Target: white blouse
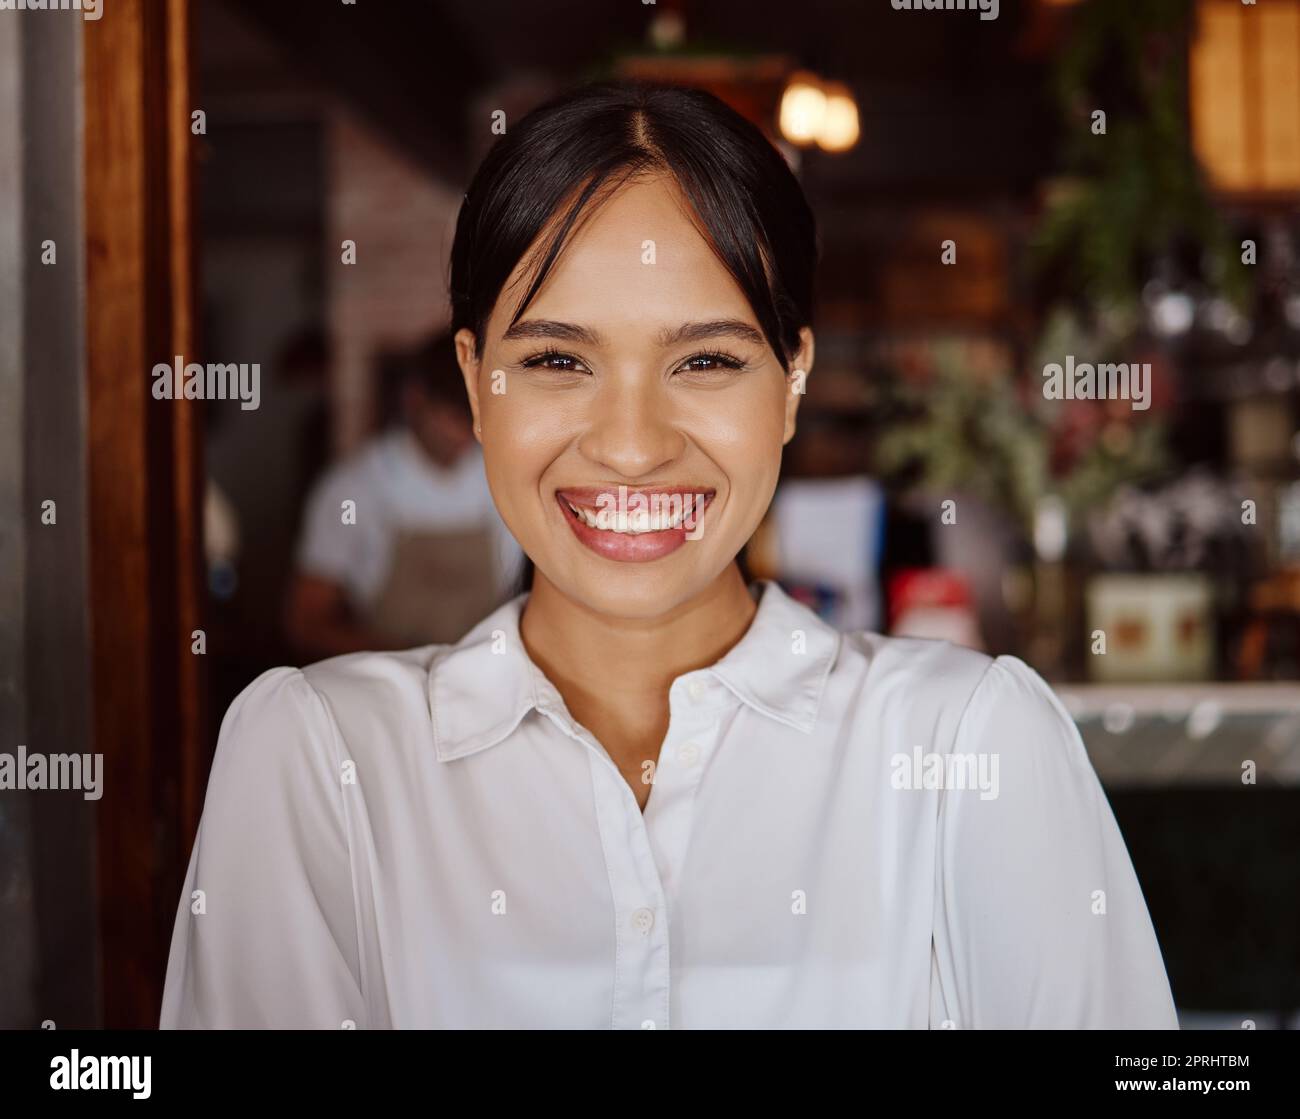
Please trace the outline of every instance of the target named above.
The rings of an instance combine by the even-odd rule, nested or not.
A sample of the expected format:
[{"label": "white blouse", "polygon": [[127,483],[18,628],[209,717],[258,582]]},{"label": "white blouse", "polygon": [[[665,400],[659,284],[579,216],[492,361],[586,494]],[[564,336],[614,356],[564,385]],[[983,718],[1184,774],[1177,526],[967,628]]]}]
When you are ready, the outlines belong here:
[{"label": "white blouse", "polygon": [[263,673],[231,704],[222,729],[171,944],[161,1020],[162,1027],[409,1028],[1178,1028],[1161,954],[1125,845],[1073,722],[1041,677],[1014,656],[991,657],[939,641],[838,633],[772,583],[760,583],[758,613],[743,639],[714,666],[680,676],[670,688],[671,718],[645,812],[601,745],[569,715],[558,692],[526,655],[517,629],[524,595],[501,607],[456,645],[354,655]]}]

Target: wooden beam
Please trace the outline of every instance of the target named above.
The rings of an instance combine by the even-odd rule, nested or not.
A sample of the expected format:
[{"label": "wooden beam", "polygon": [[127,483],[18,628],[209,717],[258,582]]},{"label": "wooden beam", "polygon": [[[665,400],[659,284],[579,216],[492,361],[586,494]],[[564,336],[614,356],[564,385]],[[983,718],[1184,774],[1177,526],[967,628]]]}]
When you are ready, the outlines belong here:
[{"label": "wooden beam", "polygon": [[201,673],[189,641],[201,607],[201,472],[197,404],[151,398],[151,367],[194,352],[193,265],[191,250],[188,0],[118,0],[84,31],[87,282],[87,374],[91,622],[95,741],[106,762],[98,834],[99,903],[104,956],[104,1014],[107,1027],[156,1026],[168,941],[202,792]]}]

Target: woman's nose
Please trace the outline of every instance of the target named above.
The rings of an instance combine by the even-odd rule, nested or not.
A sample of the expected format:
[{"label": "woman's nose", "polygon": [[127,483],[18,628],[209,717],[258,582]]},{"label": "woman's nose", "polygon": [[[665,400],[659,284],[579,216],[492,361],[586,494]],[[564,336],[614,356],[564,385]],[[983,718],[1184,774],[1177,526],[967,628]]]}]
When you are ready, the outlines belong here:
[{"label": "woman's nose", "polygon": [[642,383],[606,382],[594,396],[587,424],[578,445],[584,457],[623,477],[632,478],[649,477],[658,469],[669,464],[681,454],[685,439],[674,420],[671,402],[662,385]]}]

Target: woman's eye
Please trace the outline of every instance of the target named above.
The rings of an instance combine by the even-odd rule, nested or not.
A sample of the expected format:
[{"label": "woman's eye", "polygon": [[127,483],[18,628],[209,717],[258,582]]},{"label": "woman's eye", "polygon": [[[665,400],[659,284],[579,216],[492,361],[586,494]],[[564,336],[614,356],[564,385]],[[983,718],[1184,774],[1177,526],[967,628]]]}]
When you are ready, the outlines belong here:
[{"label": "woman's eye", "polygon": [[720,353],[705,353],[692,356],[678,367],[678,372],[708,372],[733,371],[745,368],[746,363],[742,360],[731,355]]},{"label": "woman's eye", "polygon": [[536,368],[562,372],[587,372],[585,365],[577,358],[572,355],[557,352],[549,351],[528,358],[521,362],[522,367],[530,369]]}]

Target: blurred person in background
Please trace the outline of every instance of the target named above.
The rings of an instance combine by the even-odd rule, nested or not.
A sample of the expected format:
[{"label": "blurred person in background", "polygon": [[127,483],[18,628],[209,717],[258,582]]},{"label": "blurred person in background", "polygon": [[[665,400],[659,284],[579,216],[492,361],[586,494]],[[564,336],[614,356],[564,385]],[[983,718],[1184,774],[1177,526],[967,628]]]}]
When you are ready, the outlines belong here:
[{"label": "blurred person in background", "polygon": [[368,649],[389,649],[456,640],[503,599],[516,580],[521,553],[493,507],[452,340],[443,333],[414,351],[393,355],[383,365],[386,428],[351,456],[328,471],[314,486],[308,499],[287,602],[286,635],[302,657],[312,659]]}]

